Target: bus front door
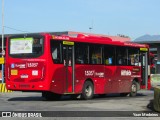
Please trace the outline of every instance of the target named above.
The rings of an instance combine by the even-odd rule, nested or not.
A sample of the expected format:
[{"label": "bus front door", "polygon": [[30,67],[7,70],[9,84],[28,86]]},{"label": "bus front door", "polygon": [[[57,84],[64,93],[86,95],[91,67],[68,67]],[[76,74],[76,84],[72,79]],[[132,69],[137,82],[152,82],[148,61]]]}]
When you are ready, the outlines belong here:
[{"label": "bus front door", "polygon": [[63,59],[65,71],[64,72],[64,76],[65,80],[64,85],[65,89],[64,87],[65,93],[74,93],[74,77],[75,79],[74,75],[75,77],[74,70],[75,65],[74,56],[74,46],[72,45],[64,45],[63,48]]},{"label": "bus front door", "polygon": [[148,59],[147,52],[141,52],[141,70],[142,82],[141,84],[143,87],[144,85],[147,90],[148,86]]}]

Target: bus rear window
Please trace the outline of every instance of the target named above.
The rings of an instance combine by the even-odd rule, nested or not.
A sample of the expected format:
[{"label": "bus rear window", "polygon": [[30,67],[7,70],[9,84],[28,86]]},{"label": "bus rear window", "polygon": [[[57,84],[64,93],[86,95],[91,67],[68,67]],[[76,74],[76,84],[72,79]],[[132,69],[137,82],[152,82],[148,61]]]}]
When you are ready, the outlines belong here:
[{"label": "bus rear window", "polygon": [[40,57],[38,56],[42,55],[43,51],[43,40],[42,38],[38,38],[28,37],[26,38],[12,38],[10,39],[9,48],[9,53],[11,57],[21,58],[25,58]]}]

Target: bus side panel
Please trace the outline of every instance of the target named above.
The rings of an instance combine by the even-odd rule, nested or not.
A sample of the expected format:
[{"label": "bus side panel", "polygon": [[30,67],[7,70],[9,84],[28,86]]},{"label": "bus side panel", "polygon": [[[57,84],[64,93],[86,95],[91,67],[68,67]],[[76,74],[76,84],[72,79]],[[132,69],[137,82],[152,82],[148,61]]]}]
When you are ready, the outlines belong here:
[{"label": "bus side panel", "polygon": [[[76,64],[75,67],[75,88],[74,86],[75,90],[74,92],[77,93],[82,93],[83,86],[86,79],[93,77],[93,70],[91,70],[89,65],[82,65]],[[85,76],[85,72],[88,71],[90,71],[90,76],[88,73],[88,76]]]},{"label": "bus side panel", "polygon": [[95,94],[104,94],[105,93],[106,85],[107,83],[105,78],[95,78],[94,83],[95,89],[94,93],[95,91]]},{"label": "bus side panel", "polygon": [[105,93],[113,93],[117,92],[118,88],[118,83],[117,85],[116,80],[115,77],[116,79],[115,73],[116,75],[115,70],[116,72],[116,67],[114,66],[105,66],[105,77],[106,81],[105,88]]},{"label": "bus side panel", "polygon": [[104,79],[105,75],[104,70],[104,66],[102,65],[76,65],[75,70],[76,71],[75,74],[75,93],[81,93],[83,88],[83,86],[86,80],[91,80],[93,82],[94,88],[94,94],[103,94],[105,90],[106,80]]},{"label": "bus side panel", "polygon": [[116,83],[118,87],[117,93],[119,93],[130,92],[131,88],[132,81],[131,74],[132,76],[132,72],[131,68],[133,67],[125,66],[117,66],[117,68],[115,72],[116,79]]},{"label": "bus side panel", "polygon": [[66,80],[65,82],[65,77],[66,77],[64,73],[65,70],[64,65],[60,64],[53,64],[55,65],[50,65],[49,70],[51,75],[50,82],[50,91],[55,92],[53,93],[63,94],[65,92],[64,88],[65,84]]}]

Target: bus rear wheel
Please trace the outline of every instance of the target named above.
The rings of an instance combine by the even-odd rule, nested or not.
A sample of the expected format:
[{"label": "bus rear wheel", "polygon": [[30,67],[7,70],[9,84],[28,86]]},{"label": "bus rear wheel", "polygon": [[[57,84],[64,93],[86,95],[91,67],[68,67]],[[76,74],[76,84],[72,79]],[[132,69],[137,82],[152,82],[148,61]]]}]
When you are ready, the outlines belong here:
[{"label": "bus rear wheel", "polygon": [[138,83],[135,81],[133,81],[131,87],[130,97],[135,97],[137,95],[138,87]]},{"label": "bus rear wheel", "polygon": [[91,99],[92,99],[94,94],[94,90],[93,83],[90,81],[86,81],[84,84],[81,96],[81,98],[86,100]]},{"label": "bus rear wheel", "polygon": [[43,96],[46,100],[50,101],[54,100],[58,100],[62,97],[61,96],[60,94],[56,94],[51,92],[42,92],[42,98]]}]

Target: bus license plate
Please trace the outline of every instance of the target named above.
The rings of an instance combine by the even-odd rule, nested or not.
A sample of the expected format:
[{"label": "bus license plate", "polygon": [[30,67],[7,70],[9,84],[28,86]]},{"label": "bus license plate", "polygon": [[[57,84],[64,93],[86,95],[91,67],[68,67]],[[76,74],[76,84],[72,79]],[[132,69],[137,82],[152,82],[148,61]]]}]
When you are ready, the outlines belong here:
[{"label": "bus license plate", "polygon": [[28,78],[28,75],[21,75],[21,78]]}]

